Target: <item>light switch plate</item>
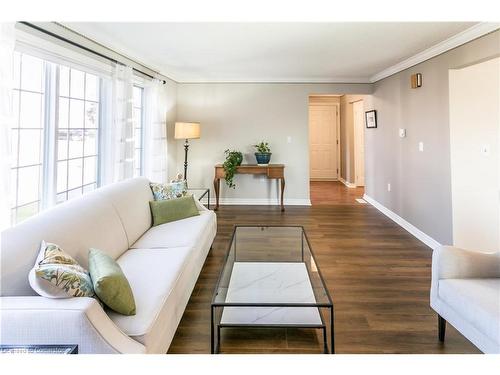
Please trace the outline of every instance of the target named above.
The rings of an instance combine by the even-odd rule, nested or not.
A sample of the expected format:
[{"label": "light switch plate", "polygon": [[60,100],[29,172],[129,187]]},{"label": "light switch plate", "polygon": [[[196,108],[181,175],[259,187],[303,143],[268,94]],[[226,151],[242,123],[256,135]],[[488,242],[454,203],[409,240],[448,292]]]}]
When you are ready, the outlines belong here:
[{"label": "light switch plate", "polygon": [[399,137],[402,138],[406,137],[406,129],[400,128],[399,131]]},{"label": "light switch plate", "polygon": [[423,142],[419,142],[419,143],[418,147],[420,152],[423,152],[424,150],[424,144]]},{"label": "light switch plate", "polygon": [[292,137],[291,136],[287,136],[287,143],[290,143],[288,144],[292,143]]},{"label": "light switch plate", "polygon": [[390,192],[391,190],[391,185],[389,182],[387,185],[387,191]]},{"label": "light switch plate", "polygon": [[490,153],[490,146],[489,144],[485,144],[481,146],[481,152],[484,156],[488,156]]}]

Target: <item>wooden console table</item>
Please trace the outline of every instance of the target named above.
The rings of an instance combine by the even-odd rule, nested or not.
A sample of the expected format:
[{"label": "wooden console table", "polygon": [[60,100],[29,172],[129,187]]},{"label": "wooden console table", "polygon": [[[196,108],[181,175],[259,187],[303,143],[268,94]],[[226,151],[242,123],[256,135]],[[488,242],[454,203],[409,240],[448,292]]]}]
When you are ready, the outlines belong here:
[{"label": "wooden console table", "polygon": [[[260,166],[256,164],[247,164],[237,167],[236,173],[241,174],[266,175],[268,179],[276,179],[280,180],[281,194],[280,200],[281,204],[281,211],[285,211],[284,204],[284,191],[285,185],[284,170],[285,166],[282,164],[271,164],[264,166]],[[216,198],[216,205],[214,210],[218,210],[219,206],[220,180],[225,178],[225,172],[222,165],[218,163],[215,167],[214,187]]]}]

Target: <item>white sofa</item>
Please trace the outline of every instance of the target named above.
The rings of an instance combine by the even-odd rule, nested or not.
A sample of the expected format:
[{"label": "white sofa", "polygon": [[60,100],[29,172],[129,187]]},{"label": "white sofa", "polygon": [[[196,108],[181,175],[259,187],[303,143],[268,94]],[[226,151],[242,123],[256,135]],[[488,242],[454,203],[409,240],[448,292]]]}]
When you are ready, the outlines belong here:
[{"label": "white sofa", "polygon": [[444,342],[446,322],[448,322],[453,326],[484,353],[500,353],[500,252],[492,253],[485,253],[461,249],[454,247],[444,246],[434,250],[432,260],[432,276],[430,302],[431,306],[438,314],[438,321],[439,339]]},{"label": "white sofa", "polygon": [[[153,227],[149,205],[149,201],[153,199],[148,180],[144,178],[135,178],[104,187],[93,192],[50,209],[1,233],[0,319],[0,344],[78,344],[80,353],[166,353],[169,347],[216,233],[216,215],[196,202],[201,215]],[[134,294],[137,313],[133,316],[125,316],[102,308],[98,301],[92,298],[51,299],[37,296],[28,283],[28,274],[35,261],[41,240],[56,243],[84,266],[88,266],[88,248],[93,247],[105,251],[117,261],[128,279]]]}]

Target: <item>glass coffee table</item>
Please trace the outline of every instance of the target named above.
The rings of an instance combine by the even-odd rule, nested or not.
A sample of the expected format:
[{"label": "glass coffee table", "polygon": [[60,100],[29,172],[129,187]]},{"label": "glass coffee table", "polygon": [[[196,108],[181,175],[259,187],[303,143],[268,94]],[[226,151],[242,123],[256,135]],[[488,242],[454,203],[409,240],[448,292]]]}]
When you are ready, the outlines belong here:
[{"label": "glass coffee table", "polygon": [[[227,255],[214,294],[211,305],[211,353],[218,353],[221,345],[220,340],[221,329],[228,327],[263,328],[308,328],[321,330],[323,334],[323,348],[325,353],[334,353],[334,306],[318,267],[305,232],[302,226],[235,226]],[[327,341],[330,335],[330,349]]]}]

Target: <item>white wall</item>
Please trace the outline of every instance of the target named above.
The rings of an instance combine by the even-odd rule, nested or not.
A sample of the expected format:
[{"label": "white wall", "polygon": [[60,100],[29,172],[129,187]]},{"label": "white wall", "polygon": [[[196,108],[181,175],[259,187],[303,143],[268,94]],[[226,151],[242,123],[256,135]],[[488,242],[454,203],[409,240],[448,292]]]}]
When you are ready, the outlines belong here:
[{"label": "white wall", "polygon": [[463,248],[486,251],[499,251],[499,152],[498,147],[500,118],[499,114],[500,96],[500,57],[461,69],[450,70],[450,135],[453,229],[453,245]]},{"label": "white wall", "polygon": [[[312,94],[342,94],[347,93],[370,94],[372,85],[358,84],[286,84],[244,83],[208,84],[177,84],[177,121],[199,121],[201,125],[201,139],[191,141],[189,153],[189,184],[193,187],[198,186],[213,187],[214,165],[223,162],[225,148],[238,149],[244,153],[246,163],[256,163],[251,145],[261,140],[269,141],[273,153],[271,163],[285,163],[286,188],[285,193],[285,204],[308,204],[309,198],[308,98]],[[248,175],[237,175],[235,181],[237,187],[233,190],[221,183],[221,198],[228,203],[277,203],[278,187],[276,182],[270,182],[264,178]],[[181,141],[177,141],[177,171],[183,171],[184,150]],[[287,143],[287,137],[291,137],[291,143]]]},{"label": "white wall", "polygon": [[[347,182],[355,184],[355,150],[354,146],[355,138],[354,131],[353,102],[363,100],[364,111],[373,110],[372,98],[371,95],[343,95],[340,99],[340,118],[341,125],[340,129],[341,159],[341,177]],[[365,128],[365,132],[371,130]]]}]

